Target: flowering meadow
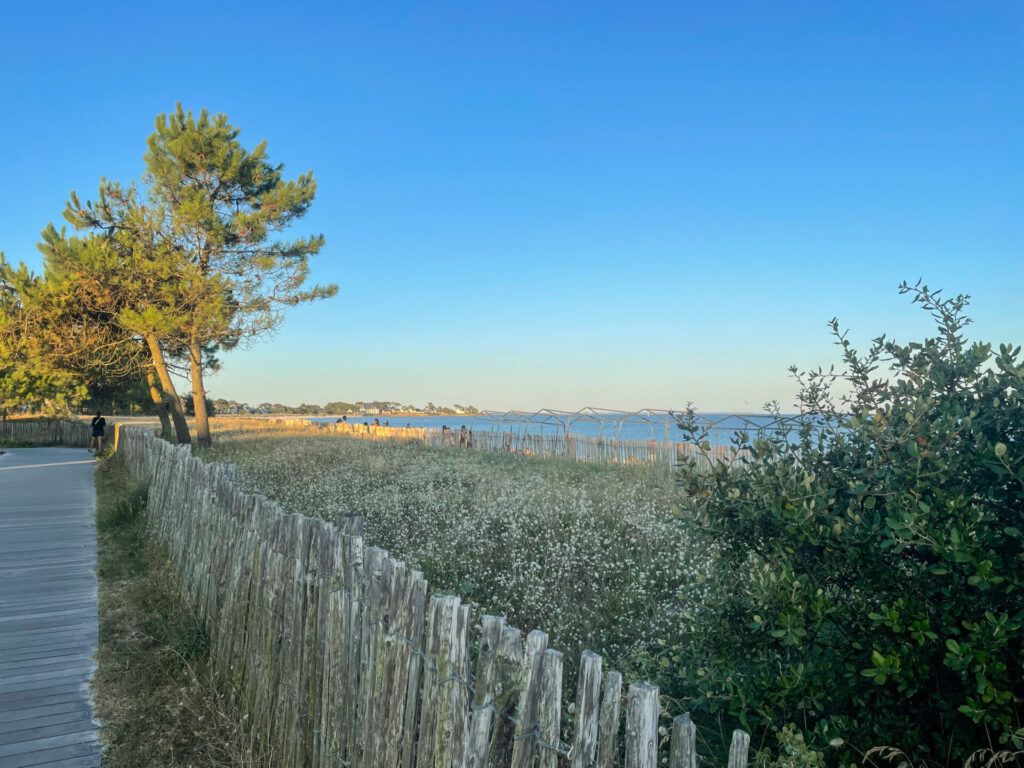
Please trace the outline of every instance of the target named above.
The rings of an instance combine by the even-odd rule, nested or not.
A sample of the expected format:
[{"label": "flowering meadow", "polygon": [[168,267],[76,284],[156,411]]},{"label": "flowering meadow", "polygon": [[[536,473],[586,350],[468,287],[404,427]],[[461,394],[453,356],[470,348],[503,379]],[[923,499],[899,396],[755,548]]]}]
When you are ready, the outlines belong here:
[{"label": "flowering meadow", "polygon": [[682,495],[668,467],[591,465],[558,459],[545,459],[330,436],[254,436],[244,433],[223,433],[207,459],[237,462],[239,482],[247,489],[275,499],[288,510],[326,518],[353,513],[364,514],[366,542],[385,548],[424,572],[434,591],[451,591],[474,603],[480,612],[504,615],[509,623],[525,631],[538,628],[550,633],[550,646],[562,650],[571,665],[585,647],[602,654],[617,669],[638,674],[649,649],[687,634],[705,598],[716,553],[698,542],[695,526],[685,515]]}]

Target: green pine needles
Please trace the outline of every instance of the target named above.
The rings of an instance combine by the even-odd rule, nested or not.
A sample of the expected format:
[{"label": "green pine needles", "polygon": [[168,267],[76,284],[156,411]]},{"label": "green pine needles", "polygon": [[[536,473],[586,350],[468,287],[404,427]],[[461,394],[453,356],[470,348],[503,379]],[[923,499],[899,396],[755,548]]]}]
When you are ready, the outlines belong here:
[{"label": "green pine needles", "polygon": [[[248,150],[239,139],[240,131],[222,114],[186,112],[179,103],[172,114],[158,116],[144,156],[146,169],[138,186],[102,180],[96,200],[83,203],[73,191],[63,214],[77,234],[48,225],[39,246],[45,257],[44,276],[35,279],[0,262],[0,281],[16,296],[5,303],[1,354],[10,359],[14,349],[32,348],[33,369],[75,376],[87,387],[109,387],[127,378],[144,383],[168,435],[174,428],[179,442],[192,441],[171,373],[187,369],[191,382],[198,444],[210,445],[204,376],[219,366],[218,353],[278,328],[288,307],[334,296],[337,286],[308,285],[310,257],[320,253],[326,242],[322,234],[285,240],[282,233],[306,213],[315,198],[316,182],[311,171],[288,181],[280,164],[270,163],[265,141]],[[14,341],[15,317],[19,335]]]},{"label": "green pine needles", "polygon": [[282,308],[335,295],[337,286],[304,287],[309,273],[309,258],[321,251],[325,241],[323,235],[287,240],[277,239],[277,234],[308,212],[317,188],[311,171],[289,181],[282,178],[283,165],[270,163],[264,141],[248,151],[238,139],[240,132],[223,113],[213,116],[205,109],[196,117],[178,104],[175,113],[157,116],[155,132],[149,137],[145,179],[151,203],[162,212],[159,236],[181,262],[179,282],[187,295],[188,311],[179,318],[178,340],[188,350],[199,445],[209,445],[210,441],[202,378],[209,350],[232,346],[243,340],[270,331],[282,321]]}]

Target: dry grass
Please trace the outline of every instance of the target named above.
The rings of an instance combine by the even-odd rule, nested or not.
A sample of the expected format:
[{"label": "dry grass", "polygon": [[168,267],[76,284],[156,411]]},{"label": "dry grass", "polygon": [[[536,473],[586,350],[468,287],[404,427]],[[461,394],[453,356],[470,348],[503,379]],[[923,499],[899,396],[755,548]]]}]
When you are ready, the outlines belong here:
[{"label": "dry grass", "polygon": [[240,719],[211,682],[208,670],[208,638],[201,622],[186,606],[177,590],[177,579],[160,548],[145,533],[145,489],[132,487],[123,463],[117,457],[103,462],[96,472],[99,558],[99,666],[93,684],[97,716],[103,722],[104,768],[217,768],[223,766],[258,768],[274,765],[274,760],[246,734]]}]

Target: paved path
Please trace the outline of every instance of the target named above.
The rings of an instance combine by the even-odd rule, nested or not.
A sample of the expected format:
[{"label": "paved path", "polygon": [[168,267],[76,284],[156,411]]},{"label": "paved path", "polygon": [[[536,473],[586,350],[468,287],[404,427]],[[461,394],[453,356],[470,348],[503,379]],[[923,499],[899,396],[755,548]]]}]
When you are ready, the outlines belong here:
[{"label": "paved path", "polygon": [[89,690],[97,641],[96,534],[94,524],[93,462],[85,449],[57,448],[12,449],[0,456],[0,765],[4,768],[94,768],[99,765],[101,748]]}]

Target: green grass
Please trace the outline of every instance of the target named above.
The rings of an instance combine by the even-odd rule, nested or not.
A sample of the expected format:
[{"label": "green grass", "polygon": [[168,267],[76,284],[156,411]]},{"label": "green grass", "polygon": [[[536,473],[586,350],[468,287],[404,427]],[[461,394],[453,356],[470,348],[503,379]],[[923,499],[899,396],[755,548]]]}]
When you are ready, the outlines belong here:
[{"label": "green grass", "polygon": [[222,697],[210,681],[207,667],[210,640],[201,621],[184,603],[177,590],[177,579],[163,551],[146,533],[145,509],[146,489],[132,484],[122,460],[116,457],[100,462],[95,477],[97,492],[96,518],[98,535],[99,622],[98,670],[92,682],[97,716],[103,723],[104,768],[186,768],[192,766],[268,766],[273,764],[249,739],[239,725],[239,718],[226,707]]}]

